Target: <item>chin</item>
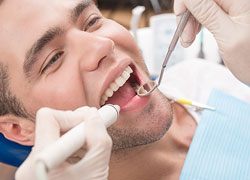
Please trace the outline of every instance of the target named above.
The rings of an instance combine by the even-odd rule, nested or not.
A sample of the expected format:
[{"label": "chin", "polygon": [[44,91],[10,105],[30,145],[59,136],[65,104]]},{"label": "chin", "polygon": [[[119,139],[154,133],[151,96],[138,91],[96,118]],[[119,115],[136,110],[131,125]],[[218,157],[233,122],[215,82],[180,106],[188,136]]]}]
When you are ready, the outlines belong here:
[{"label": "chin", "polygon": [[125,117],[121,117],[123,118],[119,121],[124,121],[118,125],[116,124],[107,129],[113,141],[113,151],[123,150],[152,143],[153,143],[161,139],[166,133],[172,124],[173,114],[172,108],[170,103],[166,97],[158,91],[152,95],[151,100],[147,106],[142,110],[142,112],[134,116],[133,115]]}]

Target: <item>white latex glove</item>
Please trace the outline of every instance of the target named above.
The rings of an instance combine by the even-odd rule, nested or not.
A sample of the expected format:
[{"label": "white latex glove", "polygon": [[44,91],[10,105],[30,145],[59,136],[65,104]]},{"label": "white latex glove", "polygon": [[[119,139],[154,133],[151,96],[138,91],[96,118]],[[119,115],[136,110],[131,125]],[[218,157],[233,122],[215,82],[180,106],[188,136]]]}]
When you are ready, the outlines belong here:
[{"label": "white latex glove", "polygon": [[191,45],[200,29],[198,21],[207,28],[214,36],[217,42],[219,49],[221,55],[225,64],[238,79],[247,84],[250,85],[250,18],[250,0],[175,0],[174,8],[176,15],[179,15],[187,9],[192,13],[194,17],[190,19],[182,35],[181,39],[183,47],[187,47]]},{"label": "white latex glove", "polygon": [[81,180],[106,180],[108,176],[110,155],[111,153],[112,142],[100,117],[96,108],[84,107],[74,111],[61,111],[45,108],[38,111],[36,119],[36,131],[35,144],[29,156],[17,171],[16,174],[16,180],[32,179],[36,179],[35,170],[35,162],[36,156],[42,149],[47,147],[54,142],[61,136],[61,132],[66,132],[81,122],[85,121],[86,142],[86,146],[87,152],[83,158],[75,157],[71,158],[71,162],[73,158],[74,159],[78,159],[79,161],[73,164],[68,162],[69,161],[65,162],[58,167],[49,172],[49,179],[56,180]]}]

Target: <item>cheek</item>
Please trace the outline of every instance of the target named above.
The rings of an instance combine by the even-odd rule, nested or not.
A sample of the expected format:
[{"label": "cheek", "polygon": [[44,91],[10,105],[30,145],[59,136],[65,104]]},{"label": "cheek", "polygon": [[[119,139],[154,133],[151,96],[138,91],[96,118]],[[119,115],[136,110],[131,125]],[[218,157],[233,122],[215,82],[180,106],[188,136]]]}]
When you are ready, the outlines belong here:
[{"label": "cheek", "polygon": [[84,90],[82,86],[80,85],[82,84],[79,78],[62,77],[58,78],[59,77],[53,77],[53,75],[52,75],[46,79],[33,89],[33,100],[36,104],[37,108],[44,107],[49,107],[57,109],[66,110],[73,110],[79,107],[79,106],[86,105],[86,102]]}]

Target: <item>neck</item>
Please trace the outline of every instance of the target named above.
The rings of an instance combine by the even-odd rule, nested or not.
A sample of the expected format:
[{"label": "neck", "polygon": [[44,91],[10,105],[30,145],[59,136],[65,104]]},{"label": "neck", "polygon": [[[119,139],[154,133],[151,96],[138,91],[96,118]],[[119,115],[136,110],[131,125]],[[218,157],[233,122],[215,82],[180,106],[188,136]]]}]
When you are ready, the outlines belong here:
[{"label": "neck", "polygon": [[122,180],[128,180],[126,179],[135,180],[141,179],[145,180],[158,179],[158,180],[165,179],[178,179],[190,144],[196,127],[195,121],[191,116],[181,105],[177,104],[173,104],[174,114],[173,122],[171,127],[162,139],[154,143],[137,147],[122,151],[113,153],[111,158],[110,167],[110,173],[109,180],[115,180],[117,179]]}]

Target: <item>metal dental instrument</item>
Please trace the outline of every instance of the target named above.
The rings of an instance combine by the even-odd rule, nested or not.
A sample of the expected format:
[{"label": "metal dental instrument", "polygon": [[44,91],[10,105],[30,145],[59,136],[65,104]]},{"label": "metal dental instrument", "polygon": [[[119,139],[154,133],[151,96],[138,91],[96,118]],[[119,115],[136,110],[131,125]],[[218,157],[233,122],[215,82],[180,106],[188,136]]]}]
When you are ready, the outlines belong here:
[{"label": "metal dental instrument", "polygon": [[176,29],[175,33],[169,46],[168,51],[162,65],[162,67],[159,78],[158,83],[157,83],[154,81],[150,81],[140,86],[138,90],[137,91],[137,95],[142,97],[143,96],[147,96],[151,94],[160,84],[163,77],[164,71],[172,53],[173,52],[180,37],[186,25],[191,14],[188,10],[183,13],[179,23]]}]

